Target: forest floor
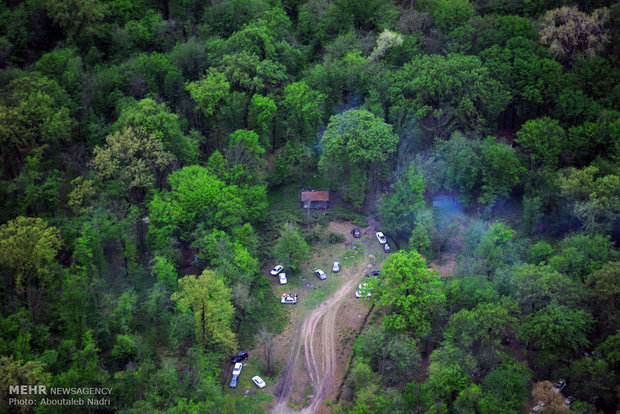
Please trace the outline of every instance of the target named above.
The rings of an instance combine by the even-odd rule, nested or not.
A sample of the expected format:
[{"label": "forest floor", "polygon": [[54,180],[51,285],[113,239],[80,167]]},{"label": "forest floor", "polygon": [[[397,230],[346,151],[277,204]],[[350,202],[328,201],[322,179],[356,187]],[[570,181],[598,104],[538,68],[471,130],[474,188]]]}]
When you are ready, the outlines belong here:
[{"label": "forest floor", "polygon": [[[378,267],[385,257],[375,237],[375,229],[372,225],[362,229],[362,239],[353,239],[351,235],[352,224],[331,222],[328,230],[345,235],[344,249],[332,246],[316,250],[303,274],[312,274],[313,266],[322,266],[327,256],[329,266],[323,267],[329,278],[324,281],[306,281],[300,293],[300,302],[291,312],[291,323],[276,339],[275,357],[283,367],[279,380],[272,391],[275,397],[269,409],[272,413],[289,413],[293,412],[320,413],[329,411],[326,401],[334,400],[342,383],[353,342],[372,304],[368,301],[357,299],[354,294],[358,285],[371,270]],[[305,294],[303,288],[311,290],[313,285],[328,282],[321,295]],[[340,260],[343,269],[338,273],[331,273],[331,262]]]}]

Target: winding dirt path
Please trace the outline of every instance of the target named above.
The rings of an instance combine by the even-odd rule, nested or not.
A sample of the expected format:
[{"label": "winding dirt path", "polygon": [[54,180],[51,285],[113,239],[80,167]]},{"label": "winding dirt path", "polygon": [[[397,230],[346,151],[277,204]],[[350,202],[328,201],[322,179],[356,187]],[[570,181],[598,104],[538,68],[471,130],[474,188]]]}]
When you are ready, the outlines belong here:
[{"label": "winding dirt path", "polygon": [[337,335],[335,327],[336,317],[344,299],[353,293],[355,289],[364,277],[366,269],[366,261],[362,261],[362,263],[352,270],[348,279],[333,295],[308,314],[304,320],[298,325],[290,356],[285,369],[274,393],[276,399],[276,403],[271,412],[278,414],[291,413],[296,412],[287,405],[296,377],[302,346],[304,351],[303,356],[304,365],[313,391],[313,396],[307,406],[302,409],[301,413],[309,414],[318,412],[328,393],[333,384],[337,359],[335,339]]}]

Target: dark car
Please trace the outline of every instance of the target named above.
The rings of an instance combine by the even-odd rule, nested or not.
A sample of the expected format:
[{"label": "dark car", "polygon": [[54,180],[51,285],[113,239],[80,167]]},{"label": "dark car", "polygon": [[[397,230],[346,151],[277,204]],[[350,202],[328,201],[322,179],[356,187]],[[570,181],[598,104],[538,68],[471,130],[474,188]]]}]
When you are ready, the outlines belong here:
[{"label": "dark car", "polygon": [[230,388],[236,388],[239,375],[233,375],[231,380],[230,385],[229,383]]},{"label": "dark car", "polygon": [[242,361],[248,358],[248,353],[245,351],[241,351],[236,355],[232,357],[232,362],[235,363]]},{"label": "dark car", "polygon": [[385,253],[389,253],[391,250],[390,244],[386,243],[384,245],[384,251]]},{"label": "dark car", "polygon": [[379,270],[375,270],[371,272],[371,276],[378,276],[380,275],[380,271]]},{"label": "dark car", "polygon": [[361,233],[359,229],[360,228],[354,228],[351,232],[354,238],[359,238],[361,237]]}]

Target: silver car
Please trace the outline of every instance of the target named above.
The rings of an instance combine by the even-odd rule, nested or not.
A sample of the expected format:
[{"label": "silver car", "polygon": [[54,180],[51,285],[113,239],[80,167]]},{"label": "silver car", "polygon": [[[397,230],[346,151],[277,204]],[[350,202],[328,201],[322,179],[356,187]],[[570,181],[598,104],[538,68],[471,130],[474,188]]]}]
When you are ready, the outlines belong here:
[{"label": "silver car", "polygon": [[316,269],[314,272],[319,279],[323,280],[327,278],[327,277],[324,271],[320,269]]}]

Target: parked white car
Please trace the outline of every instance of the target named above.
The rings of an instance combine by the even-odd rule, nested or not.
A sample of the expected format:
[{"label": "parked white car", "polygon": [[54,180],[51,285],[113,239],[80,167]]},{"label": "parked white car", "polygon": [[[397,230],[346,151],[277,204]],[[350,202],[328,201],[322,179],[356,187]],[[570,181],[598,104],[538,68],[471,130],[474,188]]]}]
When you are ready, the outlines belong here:
[{"label": "parked white car", "polygon": [[275,276],[279,274],[285,268],[281,265],[277,265],[271,270],[270,274],[273,276]]},{"label": "parked white car", "polygon": [[240,363],[235,363],[232,374],[234,375],[232,376],[238,375],[236,376],[240,375],[242,368],[243,364],[239,362]]},{"label": "parked white car", "polygon": [[254,376],[253,378],[252,376],[252,380],[259,388],[263,388],[267,385],[266,384],[262,378],[258,376]]},{"label": "parked white car", "polygon": [[281,299],[281,303],[286,304],[296,304],[298,299],[297,294],[291,293],[283,293]]},{"label": "parked white car", "polygon": [[335,273],[339,272],[340,270],[340,263],[338,262],[334,262],[332,267],[332,271]]},{"label": "parked white car", "polygon": [[316,269],[314,272],[317,277],[322,280],[326,279],[327,277],[327,276],[324,271],[320,269]]},{"label": "parked white car", "polygon": [[369,290],[370,290],[368,283],[364,282],[365,283],[361,283],[358,287],[358,289],[355,294],[356,298],[368,297],[372,296]]},{"label": "parked white car", "polygon": [[281,273],[277,276],[279,277],[279,281],[281,285],[287,284],[287,278],[285,273]]},{"label": "parked white car", "polygon": [[377,231],[376,236],[378,240],[381,244],[384,244],[388,241],[382,232],[378,232]]}]

